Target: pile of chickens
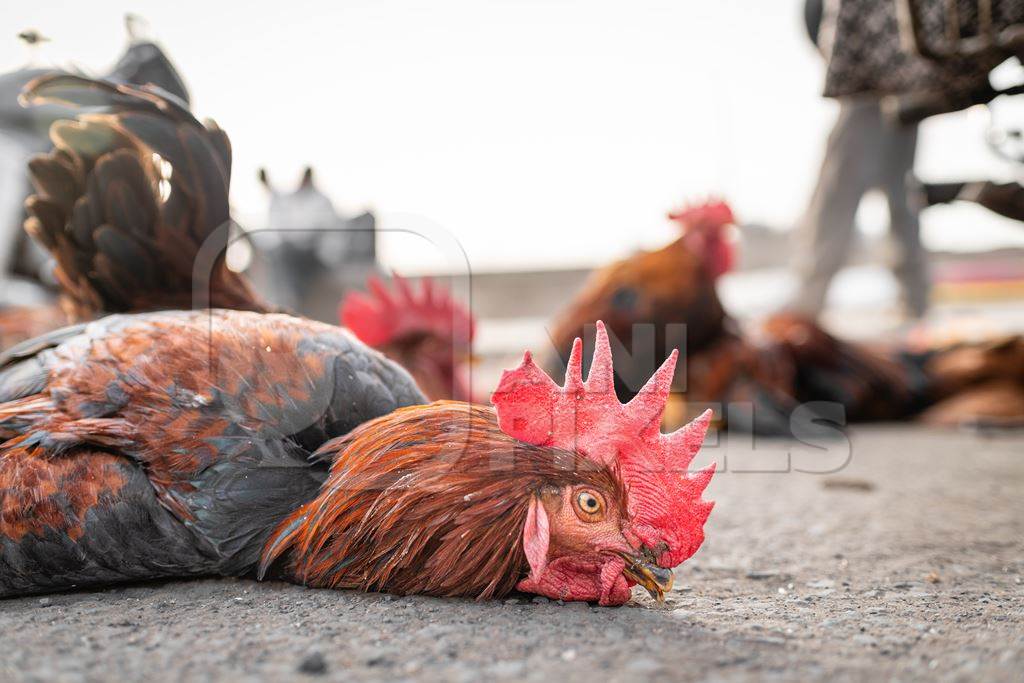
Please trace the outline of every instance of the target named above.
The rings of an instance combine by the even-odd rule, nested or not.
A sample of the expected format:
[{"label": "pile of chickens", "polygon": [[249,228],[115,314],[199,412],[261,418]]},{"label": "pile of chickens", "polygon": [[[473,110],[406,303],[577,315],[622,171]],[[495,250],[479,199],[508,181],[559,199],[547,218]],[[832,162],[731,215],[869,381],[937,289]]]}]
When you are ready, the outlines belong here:
[{"label": "pile of chickens", "polygon": [[[777,313],[746,330],[728,315],[717,294],[715,283],[733,265],[733,246],[727,235],[735,219],[728,205],[713,201],[674,212],[668,216],[679,224],[682,235],[662,249],[640,253],[594,272],[574,301],[556,320],[552,334],[555,349],[564,349],[579,335],[589,344],[595,335],[593,320],[603,320],[615,339],[616,390],[621,400],[629,400],[643,384],[646,374],[674,347],[686,348],[686,372],[677,374],[665,425],[672,428],[702,409],[713,408],[719,421],[729,427],[771,435],[793,435],[795,422],[821,419],[831,422],[918,419],[940,425],[979,424],[1010,427],[1024,424],[1024,338],[1013,335],[983,343],[959,344],[923,349],[913,345],[865,345],[835,338],[810,319],[794,313]],[[545,359],[550,371],[565,367],[563,356]]]},{"label": "pile of chickens", "polygon": [[[55,258],[67,325],[4,351],[0,363],[0,597],[144,579],[209,575],[269,577],[322,587],[488,598],[519,590],[559,599],[623,604],[637,584],[659,599],[672,586],[672,569],[698,550],[712,505],[700,498],[714,471],[687,472],[708,427],[708,413],[672,434],[660,433],[677,357],[673,353],[625,406],[617,398],[609,336],[599,322],[593,330],[596,346],[585,382],[581,342],[572,343],[563,386],[555,383],[526,355],[520,368],[507,372],[491,399],[495,407],[427,399],[405,368],[359,341],[348,330],[274,311],[223,260],[231,220],[227,204],[232,152],[226,135],[213,124],[203,125],[177,99],[154,87],[135,87],[71,76],[50,76],[33,81],[24,96],[27,104],[54,103],[91,107],[91,112],[53,126],[54,151],[30,163],[35,192],[26,228]],[[401,361],[422,339],[387,314],[396,304],[448,310],[455,322],[445,334],[468,346],[473,327],[428,285],[418,297],[400,282],[398,298],[378,286],[376,297],[352,302],[345,317]],[[454,372],[407,361],[432,394],[469,396]]]}]

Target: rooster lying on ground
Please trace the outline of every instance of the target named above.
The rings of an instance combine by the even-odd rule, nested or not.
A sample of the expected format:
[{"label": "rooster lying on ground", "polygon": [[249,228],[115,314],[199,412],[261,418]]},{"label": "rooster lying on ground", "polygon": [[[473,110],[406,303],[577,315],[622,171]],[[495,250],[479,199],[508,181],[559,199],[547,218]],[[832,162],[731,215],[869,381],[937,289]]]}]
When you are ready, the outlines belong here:
[{"label": "rooster lying on ground", "polygon": [[367,283],[369,293],[350,293],[344,300],[339,312],[340,322],[365,343],[406,368],[431,400],[451,399],[465,401],[472,401],[468,370],[476,321],[467,309],[455,301],[429,278],[422,279],[418,293],[404,278],[394,274],[393,289],[389,290],[377,277],[370,277]]},{"label": "rooster lying on ground", "polygon": [[[733,222],[732,211],[723,202],[707,202],[669,214],[682,227],[683,235],[660,250],[639,253],[595,272],[572,304],[558,316],[551,337],[559,354],[574,336],[593,339],[592,320],[604,319],[615,338],[616,390],[623,401],[634,395],[648,372],[665,358],[671,346],[686,347],[687,368],[678,377],[666,424],[670,428],[706,406],[730,407],[729,425],[768,434],[791,434],[791,417],[802,404],[811,416],[815,403],[841,407],[850,421],[905,419],[918,416],[937,425],[974,421],[1004,424],[1024,423],[1024,338],[1012,337],[984,344],[925,350],[873,347],[837,339],[805,316],[781,312],[761,322],[751,331],[745,331],[725,311],[715,291],[716,279],[730,268],[734,259],[727,233]],[[552,357],[547,364],[554,369],[565,361]],[[819,415],[829,420],[840,416],[830,412]]]},{"label": "rooster lying on ground", "polygon": [[[637,582],[659,597],[671,584],[671,569],[698,550],[711,504],[700,499],[714,469],[690,475],[685,470],[701,445],[709,416],[671,435],[658,431],[676,360],[672,355],[633,402],[622,406],[613,392],[611,355],[602,326],[588,382],[582,382],[581,344],[574,344],[564,389],[554,384],[529,359],[504,377],[490,408],[445,402],[429,405],[406,372],[338,327],[263,311],[244,281],[210,261],[214,270],[197,269],[213,300],[234,308],[117,315],[51,333],[0,354],[0,597],[142,579],[204,575],[273,576],[317,586],[486,598],[518,589],[557,598],[622,604]],[[33,230],[58,257],[67,296],[99,310],[151,301],[138,295],[168,283],[165,301],[191,292],[192,263],[181,263],[172,234],[200,235],[226,216],[226,145],[203,139],[203,128],[156,91],[66,78],[37,82],[35,96],[106,106],[57,151],[35,211],[46,231]],[[166,265],[175,272],[155,274],[138,264]]]},{"label": "rooster lying on ground", "polygon": [[715,466],[692,475],[685,473],[703,440],[710,414],[670,435],[660,434],[660,417],[669,392],[676,356],[671,356],[632,403],[621,405],[613,392],[611,352],[601,323],[589,380],[582,380],[582,343],[574,343],[564,386],[558,386],[534,364],[528,352],[520,368],[506,372],[492,399],[497,411],[452,401],[404,409],[359,427],[351,434],[320,449],[334,455],[334,466],[318,497],[295,512],[273,535],[261,564],[261,572],[284,553],[291,577],[311,585],[483,597],[501,595],[515,588],[559,599],[621,604],[630,598],[629,586],[638,582],[660,599],[672,583],[671,569],[693,555],[703,541],[702,527],[713,505],[700,499]]},{"label": "rooster lying on ground", "polygon": [[337,328],[281,315],[217,310],[115,316],[53,334],[7,353],[0,372],[0,475],[0,596],[144,579],[206,575],[271,575],[313,586],[487,598],[517,589],[560,599],[622,604],[638,582],[658,597],[671,586],[671,569],[696,552],[711,505],[699,499],[714,468],[690,476],[685,471],[701,444],[709,416],[671,435],[660,435],[660,420],[676,360],[673,355],[629,405],[620,405],[612,388],[611,356],[603,326],[598,326],[598,347],[587,383],[581,380],[581,343],[575,343],[564,388],[556,385],[527,358],[518,370],[507,372],[493,398],[497,410],[448,401],[417,407],[421,395],[405,373]]}]

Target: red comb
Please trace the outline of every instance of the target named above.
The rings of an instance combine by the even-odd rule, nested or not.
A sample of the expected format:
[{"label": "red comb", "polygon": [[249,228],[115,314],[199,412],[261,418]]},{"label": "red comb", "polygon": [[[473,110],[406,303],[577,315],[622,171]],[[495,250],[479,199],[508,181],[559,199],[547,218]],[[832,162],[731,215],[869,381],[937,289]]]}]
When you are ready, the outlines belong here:
[{"label": "red comb", "polygon": [[735,223],[735,218],[730,206],[724,200],[714,199],[709,199],[703,202],[693,202],[685,205],[680,209],[669,212],[668,218],[678,222],[685,228],[698,227],[719,227]]},{"label": "red comb", "polygon": [[724,200],[710,199],[703,202],[694,202],[668,214],[669,219],[679,222],[684,234],[683,240],[688,249],[700,257],[711,277],[715,279],[732,269],[736,260],[734,247],[723,229],[735,222],[735,217],[729,205]]},{"label": "red comb", "polygon": [[528,351],[520,367],[504,373],[492,397],[501,430],[512,437],[528,443],[577,451],[590,459],[616,467],[628,489],[628,505],[633,530],[645,546],[660,551],[659,565],[672,568],[691,556],[703,542],[703,526],[714,504],[700,499],[715,470],[714,464],[692,475],[686,470],[701,446],[712,414],[710,410],[671,435],[660,433],[661,418],[669,394],[678,352],[674,351],[629,404],[620,404],[614,389],[612,357],[605,325],[598,321],[594,354],[587,382],[582,380],[582,341],[576,338],[568,363],[564,386],[559,386],[534,363]]},{"label": "red comb", "polygon": [[367,280],[369,293],[352,293],[346,296],[339,313],[343,325],[348,328],[362,341],[373,348],[384,345],[403,337],[420,334],[431,334],[467,345],[472,341],[475,331],[473,318],[466,308],[452,299],[448,292],[436,286],[431,278],[422,278],[418,292],[403,278],[393,273],[393,289],[389,289],[379,278],[372,276]]}]

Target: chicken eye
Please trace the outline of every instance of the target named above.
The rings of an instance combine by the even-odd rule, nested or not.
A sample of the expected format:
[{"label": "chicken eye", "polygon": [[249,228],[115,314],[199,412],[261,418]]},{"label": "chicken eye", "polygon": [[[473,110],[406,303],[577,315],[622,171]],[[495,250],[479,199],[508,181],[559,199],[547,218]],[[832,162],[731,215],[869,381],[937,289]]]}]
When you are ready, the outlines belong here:
[{"label": "chicken eye", "polygon": [[578,516],[585,521],[591,522],[600,520],[604,515],[604,502],[600,495],[588,490],[584,490],[577,493],[574,501]]},{"label": "chicken eye", "polygon": [[629,312],[633,311],[637,304],[639,296],[636,290],[631,287],[623,286],[614,291],[610,298],[611,305],[616,309],[623,312]]}]

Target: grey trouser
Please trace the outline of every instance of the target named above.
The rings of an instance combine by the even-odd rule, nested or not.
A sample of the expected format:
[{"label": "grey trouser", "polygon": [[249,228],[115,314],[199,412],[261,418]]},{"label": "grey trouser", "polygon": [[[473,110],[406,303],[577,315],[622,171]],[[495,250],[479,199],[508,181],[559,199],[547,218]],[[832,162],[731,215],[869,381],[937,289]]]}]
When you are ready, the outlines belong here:
[{"label": "grey trouser", "polygon": [[822,310],[830,281],[846,261],[853,244],[856,211],[864,194],[873,188],[883,191],[888,201],[891,234],[897,249],[893,269],[902,289],[907,314],[921,316],[927,308],[930,288],[926,255],[920,241],[919,207],[908,191],[912,176],[917,137],[917,126],[897,126],[883,119],[877,99],[868,98],[842,98],[838,119],[828,139],[825,156],[815,190],[799,227],[801,242],[797,265],[801,279],[800,289],[790,307],[814,316]]}]

